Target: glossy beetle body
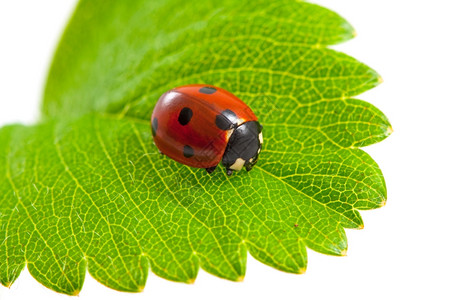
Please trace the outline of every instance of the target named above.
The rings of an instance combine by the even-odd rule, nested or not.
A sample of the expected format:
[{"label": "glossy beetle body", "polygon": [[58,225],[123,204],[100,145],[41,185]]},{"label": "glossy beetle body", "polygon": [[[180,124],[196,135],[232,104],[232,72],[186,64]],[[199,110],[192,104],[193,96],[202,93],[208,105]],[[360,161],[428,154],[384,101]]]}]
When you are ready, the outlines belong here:
[{"label": "glossy beetle body", "polygon": [[171,89],[160,97],[154,109],[151,119],[152,130],[154,141],[160,152],[181,163],[192,167],[203,168],[211,173],[220,162],[225,166],[229,175],[234,171],[238,171],[244,167],[249,171],[257,161],[262,142],[262,128],[252,110],[241,100],[226,90],[213,86],[201,84],[194,84]]}]

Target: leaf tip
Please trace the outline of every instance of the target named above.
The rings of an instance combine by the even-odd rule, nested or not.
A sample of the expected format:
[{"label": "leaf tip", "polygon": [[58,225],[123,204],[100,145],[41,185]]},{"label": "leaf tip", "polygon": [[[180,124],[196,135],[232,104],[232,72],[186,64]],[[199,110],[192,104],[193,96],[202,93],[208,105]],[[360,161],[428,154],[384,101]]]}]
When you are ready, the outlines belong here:
[{"label": "leaf tip", "polygon": [[190,278],[185,282],[188,284],[194,284],[196,279],[197,278]]},{"label": "leaf tip", "polygon": [[389,135],[393,133],[394,131],[391,125],[389,125],[386,130],[386,134]]},{"label": "leaf tip", "polygon": [[137,292],[140,293],[144,291],[145,287],[145,285],[139,285],[137,288]]},{"label": "leaf tip", "polygon": [[357,228],[359,230],[365,229],[364,228],[364,224],[360,224]]},{"label": "leaf tip", "polygon": [[343,249],[340,253],[341,256],[347,256],[347,249]]},{"label": "leaf tip", "polygon": [[71,296],[78,296],[81,290],[80,289],[76,289],[74,290],[68,294]]},{"label": "leaf tip", "polygon": [[380,84],[384,82],[383,78],[379,75],[378,74],[377,79],[378,84]]},{"label": "leaf tip", "polygon": [[246,276],[241,275],[243,276],[239,276],[236,281],[239,282],[243,282],[244,281],[244,277]]},{"label": "leaf tip", "polygon": [[298,274],[302,274],[306,273],[306,269],[308,268],[305,267],[303,267],[298,270]]}]

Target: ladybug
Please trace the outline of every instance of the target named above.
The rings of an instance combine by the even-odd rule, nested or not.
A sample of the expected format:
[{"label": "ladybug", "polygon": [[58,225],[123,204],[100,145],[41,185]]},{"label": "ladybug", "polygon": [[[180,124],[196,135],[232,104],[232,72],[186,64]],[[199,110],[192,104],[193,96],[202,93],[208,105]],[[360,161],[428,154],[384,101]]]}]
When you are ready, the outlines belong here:
[{"label": "ladybug", "polygon": [[180,163],[193,167],[206,169],[207,173],[212,173],[221,161],[226,170],[228,175],[245,167],[248,172],[257,162],[263,140],[262,135],[262,128],[252,110],[242,101],[231,93],[221,88],[202,84],[193,84],[175,88],[168,91],[160,97],[153,111],[151,119],[151,125],[154,141],[160,152]]}]

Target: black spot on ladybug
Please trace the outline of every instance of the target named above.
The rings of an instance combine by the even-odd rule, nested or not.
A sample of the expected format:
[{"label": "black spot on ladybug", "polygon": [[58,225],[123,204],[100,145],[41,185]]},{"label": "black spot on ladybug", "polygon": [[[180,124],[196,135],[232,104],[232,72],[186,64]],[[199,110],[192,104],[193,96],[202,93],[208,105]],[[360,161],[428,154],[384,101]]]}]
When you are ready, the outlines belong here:
[{"label": "black spot on ladybug", "polygon": [[217,90],[215,88],[211,87],[204,87],[200,88],[199,92],[203,93],[204,94],[212,94],[216,92]]},{"label": "black spot on ladybug", "polygon": [[237,122],[237,118],[236,114],[232,111],[228,109],[226,110],[225,110],[220,114],[216,116],[215,123],[218,128],[222,130],[228,130],[232,128]]},{"label": "black spot on ladybug", "polygon": [[187,107],[184,107],[180,112],[179,116],[178,117],[178,122],[183,126],[188,124],[191,119],[193,115],[193,113],[191,109]]},{"label": "black spot on ladybug", "polygon": [[154,118],[152,121],[152,133],[154,137],[156,134],[156,133],[158,126],[158,122],[157,118]]},{"label": "black spot on ladybug", "polygon": [[185,145],[183,149],[183,155],[187,158],[189,158],[193,156],[194,155],[194,151],[193,148],[188,145]]}]

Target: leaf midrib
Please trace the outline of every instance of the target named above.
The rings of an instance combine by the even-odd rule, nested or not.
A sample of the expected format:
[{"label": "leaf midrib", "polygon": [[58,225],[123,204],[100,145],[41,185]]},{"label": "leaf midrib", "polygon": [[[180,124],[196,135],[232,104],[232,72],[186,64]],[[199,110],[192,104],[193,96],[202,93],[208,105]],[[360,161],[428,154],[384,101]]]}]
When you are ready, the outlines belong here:
[{"label": "leaf midrib", "polygon": [[[335,212],[340,216],[342,216],[353,224],[355,222],[340,213],[340,212],[329,207],[325,204],[302,192],[295,187],[291,184],[283,180],[276,175],[268,171],[257,165],[255,167],[261,169],[267,173],[293,188],[293,189],[306,196],[311,200],[322,205],[325,205],[326,208],[331,210]],[[112,119],[119,120],[123,119],[145,125],[150,126],[150,122],[142,119],[133,117],[127,115],[119,114],[104,113],[100,114]],[[328,139],[331,139],[321,131],[316,128],[318,127],[298,126],[300,127],[310,129],[318,130],[322,134]],[[333,144],[341,149],[351,150],[351,148],[347,148],[342,146],[338,144],[333,141]],[[386,198],[384,196],[377,192],[376,192],[382,199]],[[273,126],[278,126],[281,124],[275,124],[274,122]],[[373,188],[367,185],[367,187],[373,189]],[[280,125],[286,125],[285,123]],[[150,164],[152,162],[149,160]]]},{"label": "leaf midrib", "polygon": [[[296,191],[300,193],[309,199],[325,207],[325,208],[335,212],[349,221],[355,224],[355,222],[347,217],[343,215],[338,211],[327,206],[323,203],[319,201],[299,190],[291,184],[279,178],[274,174],[266,170],[261,167],[254,166],[261,170],[287,185]],[[109,118],[117,120],[126,119],[140,124],[144,124],[150,126],[150,123],[141,119],[123,115],[105,113],[101,114]],[[158,170],[154,167],[151,161],[149,160],[150,163],[155,170],[155,171],[164,183],[169,192],[173,194],[173,197],[177,198],[176,197],[165,183],[163,179],[159,174]],[[146,147],[142,149],[147,153],[147,149]],[[202,223],[207,229],[208,227]],[[141,146],[144,146],[141,141]],[[323,233],[319,230],[320,234]],[[189,212],[194,218],[194,216]]]}]

